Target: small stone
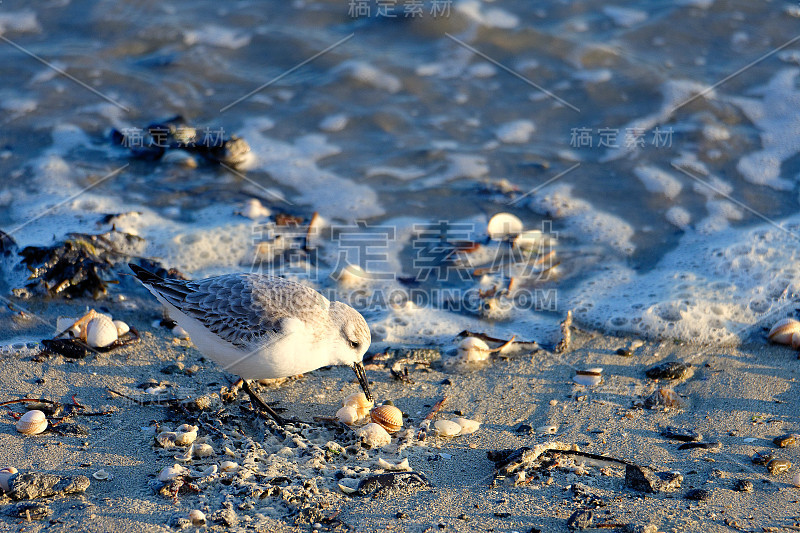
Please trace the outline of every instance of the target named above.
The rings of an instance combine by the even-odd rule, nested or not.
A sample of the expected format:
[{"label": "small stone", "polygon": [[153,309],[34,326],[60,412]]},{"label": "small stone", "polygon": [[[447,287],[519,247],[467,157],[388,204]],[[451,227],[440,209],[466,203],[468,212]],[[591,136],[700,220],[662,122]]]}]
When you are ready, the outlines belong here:
[{"label": "small stone", "polygon": [[786,435],[780,436],[773,439],[773,443],[778,447],[781,448],[796,447],[798,444],[798,434],[788,434]]},{"label": "small stone", "polygon": [[661,479],[648,467],[626,464],[625,483],[626,487],[642,492],[655,493],[659,491],[662,483]]},{"label": "small stone", "polygon": [[666,438],[672,439],[685,442],[694,442],[702,440],[702,435],[694,430],[675,427],[671,426],[667,426],[661,430],[660,435]]},{"label": "small stone", "polygon": [[792,464],[790,461],[783,459],[772,459],[767,465],[769,472],[773,475],[777,475],[786,472],[791,468]]},{"label": "small stone", "polygon": [[396,519],[401,519],[408,518],[408,516],[406,513],[402,512],[397,512],[395,516]]},{"label": "small stone", "polygon": [[674,361],[665,362],[650,368],[645,373],[648,378],[656,380],[662,379],[665,380],[675,380],[682,379],[687,376],[692,365]]},{"label": "small stone", "polygon": [[592,511],[587,509],[579,509],[570,516],[566,524],[568,528],[581,530],[591,528],[594,521],[594,516]]},{"label": "small stone", "polygon": [[406,493],[415,490],[431,487],[430,483],[422,474],[415,472],[392,472],[390,473],[376,474],[368,477],[360,483],[356,492],[358,495],[365,496],[373,493],[377,496],[389,492],[401,492]]},{"label": "small stone", "polygon": [[679,409],[685,407],[685,403],[674,390],[667,388],[659,388],[644,400],[644,406],[649,409],[662,408],[672,408]]},{"label": "small stone", "polygon": [[684,496],[685,499],[696,501],[706,501],[710,499],[713,493],[709,490],[703,489],[692,489],[687,492]]},{"label": "small stone", "polygon": [[184,371],[185,365],[180,362],[176,362],[178,363],[171,364],[161,369],[161,373],[169,375],[174,374],[179,374]]},{"label": "small stone", "polygon": [[84,493],[91,483],[87,476],[63,477],[50,474],[31,473],[18,474],[8,480],[9,488],[8,495],[14,500],[24,500],[68,494]]},{"label": "small stone", "polygon": [[632,351],[626,348],[618,348],[615,353],[621,356],[628,357],[633,355]]},{"label": "small stone", "polygon": [[531,435],[534,433],[534,429],[531,425],[527,424],[520,424],[515,430],[516,433]]},{"label": "small stone", "polygon": [[681,450],[699,448],[704,449],[715,450],[719,450],[722,446],[721,442],[715,441],[713,442],[687,442],[681,445],[678,449]]},{"label": "small stone", "polygon": [[230,507],[225,507],[214,512],[211,517],[212,522],[221,523],[230,528],[234,527],[238,524],[239,520],[237,515],[234,510]]},{"label": "small stone", "polygon": [[754,488],[752,481],[745,479],[738,479],[734,484],[733,490],[740,492],[753,492]]}]

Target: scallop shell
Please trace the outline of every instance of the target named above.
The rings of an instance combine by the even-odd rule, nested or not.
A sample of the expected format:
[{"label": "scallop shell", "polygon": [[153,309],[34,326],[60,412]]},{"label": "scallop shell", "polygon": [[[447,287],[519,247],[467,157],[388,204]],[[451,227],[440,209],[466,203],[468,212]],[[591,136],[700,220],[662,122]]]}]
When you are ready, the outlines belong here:
[{"label": "scallop shell", "polygon": [[351,405],[345,405],[336,412],[336,416],[342,423],[350,425],[355,423],[359,418],[357,409]]},{"label": "scallop shell", "polygon": [[520,234],[524,228],[522,221],[517,217],[509,213],[498,213],[491,218],[487,225],[487,232],[490,238],[497,240],[501,240]]},{"label": "scallop shell", "polygon": [[439,436],[446,437],[453,437],[459,435],[461,431],[461,426],[456,422],[448,420],[439,420],[434,423],[434,426]]},{"label": "scallop shell", "polygon": [[380,448],[391,443],[391,437],[387,431],[379,424],[372,422],[359,429],[356,433],[364,446],[371,448]]},{"label": "scallop shell", "polygon": [[100,481],[109,481],[113,479],[113,475],[107,471],[103,469],[102,469],[92,474],[93,478]]},{"label": "scallop shell", "polygon": [[118,338],[124,335],[130,331],[130,328],[128,324],[120,320],[113,320],[113,324],[115,325],[117,332]]},{"label": "scallop shell", "polygon": [[465,435],[473,433],[477,431],[480,427],[481,423],[474,420],[463,418],[456,418],[452,420],[452,421],[458,424],[461,428],[459,435]]},{"label": "scallop shell", "polygon": [[768,333],[768,340],[775,343],[788,345],[792,343],[792,336],[796,333],[800,333],[800,321],[790,318],[786,318],[775,323]]},{"label": "scallop shell", "polygon": [[168,467],[164,467],[159,474],[158,479],[163,482],[169,482],[177,478],[188,474],[188,469],[178,464],[173,465]]},{"label": "scallop shell", "polygon": [[109,346],[118,339],[117,329],[112,320],[105,315],[99,315],[88,322],[86,329],[86,339],[89,346],[96,348],[103,348]]},{"label": "scallop shell", "polygon": [[402,412],[396,407],[392,405],[382,405],[374,408],[370,413],[370,417],[372,421],[378,424],[388,432],[393,433],[402,428],[403,422]]},{"label": "scallop shell", "polygon": [[18,473],[17,469],[13,467],[7,467],[0,470],[0,489],[7,492],[10,490],[9,481],[12,477]]},{"label": "scallop shell", "polygon": [[17,431],[25,435],[34,435],[42,433],[48,427],[48,422],[45,413],[38,410],[32,410],[27,412],[17,421],[16,426]]},{"label": "scallop shell", "polygon": [[192,525],[197,527],[202,526],[206,524],[206,515],[202,511],[195,509],[190,512],[188,516],[189,519],[192,523]]}]

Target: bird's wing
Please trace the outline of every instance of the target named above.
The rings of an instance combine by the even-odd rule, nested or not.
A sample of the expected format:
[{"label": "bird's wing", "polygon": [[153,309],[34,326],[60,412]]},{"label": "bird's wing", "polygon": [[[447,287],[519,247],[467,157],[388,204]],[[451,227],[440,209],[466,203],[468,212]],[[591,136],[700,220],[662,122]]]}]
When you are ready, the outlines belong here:
[{"label": "bird's wing", "polygon": [[237,346],[249,346],[266,338],[282,337],[297,329],[297,320],[302,321],[306,327],[313,326],[322,321],[327,320],[329,301],[315,290],[283,278],[250,274],[234,274],[193,281],[160,279],[156,281],[148,280],[147,284],[159,293],[163,299],[186,315],[200,322],[211,331],[223,339]]}]

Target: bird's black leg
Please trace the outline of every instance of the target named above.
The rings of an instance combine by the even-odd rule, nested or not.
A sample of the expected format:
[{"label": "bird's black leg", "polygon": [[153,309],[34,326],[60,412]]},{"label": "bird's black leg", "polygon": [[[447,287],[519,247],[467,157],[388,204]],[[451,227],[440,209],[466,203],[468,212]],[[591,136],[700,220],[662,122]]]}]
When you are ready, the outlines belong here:
[{"label": "bird's black leg", "polygon": [[243,380],[243,388],[250,398],[255,408],[260,408],[267,412],[279,426],[283,427],[287,422],[279,415],[265,402],[260,397],[252,388],[251,383],[247,380]]}]

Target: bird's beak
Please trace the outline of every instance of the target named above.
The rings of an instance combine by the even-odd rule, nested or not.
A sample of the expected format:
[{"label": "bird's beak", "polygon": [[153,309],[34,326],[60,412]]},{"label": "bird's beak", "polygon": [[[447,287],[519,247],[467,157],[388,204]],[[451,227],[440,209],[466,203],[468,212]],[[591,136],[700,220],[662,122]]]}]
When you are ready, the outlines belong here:
[{"label": "bird's beak", "polygon": [[359,361],[353,364],[353,369],[357,377],[359,383],[364,392],[366,397],[368,401],[373,401],[373,398],[370,392],[366,375],[363,363]]}]

